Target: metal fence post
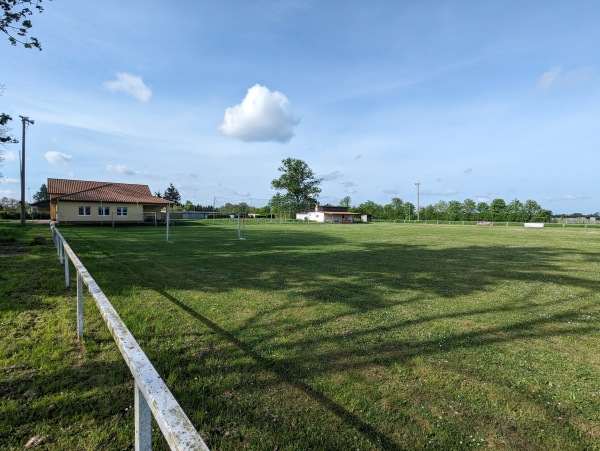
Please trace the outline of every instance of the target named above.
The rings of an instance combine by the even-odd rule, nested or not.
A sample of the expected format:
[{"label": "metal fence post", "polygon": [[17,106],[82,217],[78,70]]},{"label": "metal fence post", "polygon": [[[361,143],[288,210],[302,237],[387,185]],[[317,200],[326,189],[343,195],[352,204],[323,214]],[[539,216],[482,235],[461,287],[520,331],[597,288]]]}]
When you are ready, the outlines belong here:
[{"label": "metal fence post", "polygon": [[[64,264],[65,268],[65,281],[67,289],[69,286],[70,288],[69,265],[69,259],[67,255],[64,255],[66,252],[65,253],[63,249]],[[64,241],[63,243],[63,248],[64,246]]]},{"label": "metal fence post", "polygon": [[67,288],[69,284],[69,261],[70,259],[77,273],[78,317],[78,338],[83,337],[83,285],[87,286],[90,293],[134,378],[135,430],[135,450],[150,450],[152,443],[152,425],[157,424],[171,450],[186,451],[197,450],[210,451],[201,437],[149,360],[108,299],[59,232],[51,225],[52,230],[56,233],[59,255],[65,259],[65,273]]},{"label": "metal fence post", "polygon": [[135,418],[135,451],[151,451],[152,447],[152,432],[151,428],[152,422],[152,414],[150,408],[139,387],[136,380],[134,386],[135,394],[134,398]]},{"label": "metal fence post", "polygon": [[83,289],[84,283],[81,275],[78,271],[77,276],[77,337],[80,341],[83,337],[84,308],[83,303]]}]

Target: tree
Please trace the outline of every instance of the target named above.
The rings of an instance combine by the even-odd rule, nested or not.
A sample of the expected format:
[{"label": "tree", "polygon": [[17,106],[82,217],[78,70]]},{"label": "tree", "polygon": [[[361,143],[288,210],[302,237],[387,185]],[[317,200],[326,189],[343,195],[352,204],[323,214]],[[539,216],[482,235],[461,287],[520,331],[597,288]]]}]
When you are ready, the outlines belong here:
[{"label": "tree", "polygon": [[482,201],[477,204],[476,209],[479,217],[477,218],[480,220],[485,220],[489,219],[489,215],[490,207],[487,203]]},{"label": "tree", "polygon": [[447,219],[447,214],[448,204],[446,201],[440,200],[434,206],[435,211],[436,215],[436,219],[440,220],[441,219]]},{"label": "tree", "polygon": [[384,211],[389,211],[390,217],[387,219],[402,219],[404,210],[404,203],[402,199],[397,197],[392,197],[390,204],[384,205]]},{"label": "tree", "polygon": [[552,211],[543,209],[540,209],[531,219],[531,221],[536,222],[549,222],[552,216]]},{"label": "tree", "polygon": [[309,208],[311,204],[316,203],[317,196],[321,191],[319,186],[323,179],[317,178],[312,170],[303,160],[292,158],[287,158],[282,161],[282,165],[278,169],[282,174],[279,178],[271,181],[271,187],[277,190],[286,191],[289,196],[295,200],[295,209],[304,208]]},{"label": "tree", "polygon": [[[31,21],[27,18],[33,14],[32,9],[36,10],[41,13],[43,11],[42,0],[0,0],[0,6],[2,13],[0,16],[0,31],[7,35],[10,43],[14,46],[21,44],[26,48],[36,48],[41,51],[41,45],[38,39],[34,37],[27,38],[27,35],[32,26]],[[4,113],[0,113],[0,145],[13,141],[13,139],[9,134],[8,122],[12,119],[10,115]],[[0,84],[0,92],[3,91],[4,86]],[[0,148],[0,163],[3,161]]]},{"label": "tree", "polygon": [[44,201],[49,199],[49,197],[48,192],[46,184],[42,184],[38,192],[33,195],[33,198],[34,202],[39,202]]},{"label": "tree", "polygon": [[532,218],[537,215],[536,214],[542,210],[541,206],[535,201],[530,199],[527,199],[524,204],[523,209],[527,218],[527,220],[532,220]]},{"label": "tree", "polygon": [[351,199],[349,196],[346,196],[340,200],[340,206],[342,206],[346,208],[348,208],[350,207]]},{"label": "tree", "polygon": [[170,183],[169,187],[164,191],[163,198],[169,200],[173,202],[177,205],[180,205],[181,199],[181,197],[178,191],[173,185],[174,184]]},{"label": "tree", "polygon": [[[0,113],[0,144],[4,144],[12,141],[13,139],[9,134],[10,129],[7,122],[12,120],[11,116],[4,113]],[[0,85],[0,91],[2,88]]]},{"label": "tree", "polygon": [[[8,122],[12,120],[12,117],[9,115],[4,113],[0,113],[0,146],[5,148],[5,144],[13,141],[13,137],[9,135],[10,129],[8,126]],[[2,148],[0,148],[0,167],[3,160],[5,159],[2,156]],[[4,89],[4,86],[0,84],[0,96]],[[0,177],[2,177],[2,173],[0,173]]]},{"label": "tree", "polygon": [[512,222],[524,222],[529,218],[526,218],[526,214],[524,210],[524,206],[518,199],[514,199],[506,205],[506,209],[507,219]]},{"label": "tree", "polygon": [[269,203],[270,211],[276,216],[283,218],[287,212],[295,211],[296,203],[295,199],[289,194],[283,195],[281,193],[277,193],[270,199]]},{"label": "tree", "polygon": [[463,206],[461,202],[454,200],[452,200],[447,203],[446,215],[447,213],[447,219],[450,221],[455,221],[460,219],[461,218],[463,209],[462,208]]},{"label": "tree", "polygon": [[10,198],[4,197],[0,200],[0,204],[2,207],[2,209],[13,212],[17,212],[20,207],[20,203],[18,200]]},{"label": "tree", "polygon": [[471,220],[471,219],[475,213],[476,209],[476,205],[475,201],[469,198],[468,198],[463,201],[463,207],[462,207],[465,217],[466,220]]},{"label": "tree", "polygon": [[426,208],[421,207],[421,214],[420,212],[421,219],[428,220],[436,219],[437,218],[437,214],[434,206],[433,205],[429,205],[425,207]]},{"label": "tree", "polygon": [[416,210],[415,205],[410,202],[407,202],[403,204],[403,208],[407,219],[410,220],[415,217],[415,212]]},{"label": "tree", "polygon": [[491,214],[494,221],[498,221],[505,220],[506,203],[503,199],[497,198],[492,201],[490,205]]},{"label": "tree", "polygon": [[0,0],[0,4],[3,14],[0,18],[0,31],[7,35],[10,43],[14,46],[21,44],[26,48],[36,48],[41,51],[41,44],[37,38],[27,36],[32,26],[31,20],[29,18],[36,9],[38,13],[43,12],[42,0]]},{"label": "tree", "polygon": [[372,215],[375,218],[382,218],[383,209],[380,205],[370,200],[366,200],[368,201],[361,203],[357,208],[360,213]]}]

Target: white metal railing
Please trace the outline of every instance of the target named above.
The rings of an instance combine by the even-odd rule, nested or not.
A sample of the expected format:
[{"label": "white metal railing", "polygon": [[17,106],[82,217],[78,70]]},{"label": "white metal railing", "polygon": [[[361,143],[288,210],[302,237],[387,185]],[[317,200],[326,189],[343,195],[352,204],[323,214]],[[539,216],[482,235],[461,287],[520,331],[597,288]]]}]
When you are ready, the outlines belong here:
[{"label": "white metal railing", "polygon": [[66,288],[70,286],[69,261],[70,259],[77,273],[77,335],[80,340],[83,336],[83,286],[86,285],[134,378],[135,432],[135,450],[151,450],[151,425],[153,415],[167,442],[172,450],[210,450],[207,446],[190,421],[135,339],[102,291],[52,222],[51,224],[54,242],[61,263],[64,263]]}]

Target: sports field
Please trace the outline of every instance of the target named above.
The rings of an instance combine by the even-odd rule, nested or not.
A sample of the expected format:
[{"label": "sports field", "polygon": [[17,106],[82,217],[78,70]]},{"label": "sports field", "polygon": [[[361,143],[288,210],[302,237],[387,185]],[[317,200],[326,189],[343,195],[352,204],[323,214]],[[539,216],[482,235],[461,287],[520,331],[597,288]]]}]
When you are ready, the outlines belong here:
[{"label": "sports field", "polygon": [[[171,227],[172,244],[165,241],[165,227],[58,227],[106,294],[209,446],[216,450],[263,449],[559,449],[600,449],[600,229],[583,229],[375,224],[296,224],[244,223],[244,240],[238,239],[237,222],[189,221]],[[44,448],[124,449],[133,443],[132,384],[127,370],[90,297],[86,297],[85,344],[75,341],[75,289],[62,290],[63,275],[51,243],[27,247],[30,253],[0,259],[3,333],[0,360],[4,388],[0,392],[0,447],[21,448],[30,437],[40,435]],[[36,284],[23,282],[8,289],[6,280],[22,280],[29,270]],[[34,233],[50,235],[49,229],[38,228]],[[154,441],[161,447],[159,430]]]}]

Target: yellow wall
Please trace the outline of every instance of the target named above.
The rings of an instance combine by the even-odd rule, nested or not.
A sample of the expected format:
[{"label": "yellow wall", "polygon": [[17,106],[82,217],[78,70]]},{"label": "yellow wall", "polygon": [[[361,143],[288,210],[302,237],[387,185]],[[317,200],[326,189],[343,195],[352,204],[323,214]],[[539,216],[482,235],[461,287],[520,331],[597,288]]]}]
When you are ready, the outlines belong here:
[{"label": "yellow wall", "polygon": [[[57,204],[51,203],[51,219],[61,222],[92,222],[96,223],[101,222],[108,222],[112,223],[114,217],[114,222],[136,222],[145,220],[141,213],[156,212],[157,219],[160,219],[160,206],[147,205],[135,203],[108,203],[77,201],[62,201],[58,200]],[[79,216],[79,206],[90,206],[90,216]],[[99,216],[98,211],[99,206],[109,207],[109,216]],[[117,207],[128,207],[127,216],[117,216]]]}]

